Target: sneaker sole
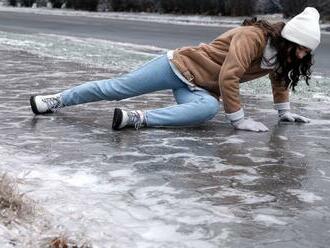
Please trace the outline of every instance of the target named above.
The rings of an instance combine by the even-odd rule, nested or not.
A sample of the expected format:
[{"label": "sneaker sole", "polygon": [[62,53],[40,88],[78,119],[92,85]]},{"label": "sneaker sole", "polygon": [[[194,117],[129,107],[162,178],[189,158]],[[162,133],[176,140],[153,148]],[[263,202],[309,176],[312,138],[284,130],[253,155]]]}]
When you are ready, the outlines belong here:
[{"label": "sneaker sole", "polygon": [[115,130],[120,130],[119,126],[120,126],[121,123],[123,118],[122,112],[119,108],[115,108],[113,118],[112,129]]},{"label": "sneaker sole", "polygon": [[35,96],[31,96],[30,98],[30,102],[31,108],[34,114],[37,115],[42,114],[38,111],[35,101]]}]

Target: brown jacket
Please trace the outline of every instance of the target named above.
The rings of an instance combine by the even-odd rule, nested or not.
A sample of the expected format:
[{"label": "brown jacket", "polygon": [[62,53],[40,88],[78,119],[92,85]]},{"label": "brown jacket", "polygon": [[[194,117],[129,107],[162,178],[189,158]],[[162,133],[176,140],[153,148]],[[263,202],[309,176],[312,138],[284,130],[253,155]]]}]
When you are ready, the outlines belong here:
[{"label": "brown jacket", "polygon": [[175,50],[172,61],[187,80],[209,91],[217,96],[222,98],[226,114],[238,111],[241,107],[240,102],[239,83],[251,80],[269,74],[272,84],[274,103],[279,103],[288,102],[289,94],[287,89],[283,86],[281,82],[275,80],[273,71],[270,69],[264,69],[260,68],[264,50],[267,43],[267,39],[261,29],[253,26],[242,26],[228,31],[218,37],[209,44],[201,44],[195,47],[185,47]]}]

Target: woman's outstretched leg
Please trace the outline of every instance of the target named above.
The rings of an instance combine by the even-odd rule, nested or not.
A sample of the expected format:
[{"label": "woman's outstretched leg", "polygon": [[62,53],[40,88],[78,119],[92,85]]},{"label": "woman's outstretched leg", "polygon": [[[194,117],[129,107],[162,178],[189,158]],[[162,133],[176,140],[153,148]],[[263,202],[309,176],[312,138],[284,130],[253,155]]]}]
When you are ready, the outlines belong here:
[{"label": "woman's outstretched leg", "polygon": [[104,100],[119,100],[143,94],[166,89],[172,89],[178,105],[162,108],[144,111],[125,111],[117,108],[114,112],[113,124],[113,128],[117,130],[128,126],[132,126],[138,128],[142,126],[154,127],[163,126],[186,126],[199,124],[212,118],[217,112],[219,108],[219,102],[205,90],[197,90],[193,91],[175,75],[170,65],[166,56],[162,56],[149,62],[140,68],[130,73],[114,79],[88,82],[64,91],[56,95],[38,96],[31,97],[31,105],[32,109],[35,114],[40,114],[53,112],[62,107]]},{"label": "woman's outstretched leg", "polygon": [[32,110],[36,114],[41,114],[54,112],[63,107],[92,102],[103,100],[107,100],[111,101],[116,100],[120,100],[131,97],[160,90],[169,89],[176,89],[184,86],[185,85],[174,73],[171,68],[166,55],[163,55],[145,64],[138,69],[128,74],[112,79],[88,82],[78,86],[69,89],[57,94],[44,96],[40,95],[31,97],[30,101]]}]

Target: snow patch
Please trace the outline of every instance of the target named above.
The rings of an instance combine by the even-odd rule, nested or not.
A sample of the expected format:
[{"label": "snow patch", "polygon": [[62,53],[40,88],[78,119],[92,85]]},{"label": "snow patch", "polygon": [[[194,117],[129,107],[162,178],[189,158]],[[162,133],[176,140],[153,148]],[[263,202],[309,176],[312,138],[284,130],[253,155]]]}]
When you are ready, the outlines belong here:
[{"label": "snow patch", "polygon": [[283,221],[280,220],[274,216],[262,214],[258,214],[254,219],[255,221],[264,223],[265,225],[270,226],[275,224],[276,225],[286,225],[287,223]]},{"label": "snow patch", "polygon": [[322,199],[322,197],[318,196],[311,192],[307,192],[302,190],[297,190],[299,189],[294,190],[288,190],[291,194],[296,196],[299,200],[308,203],[314,203],[316,201],[321,201]]},{"label": "snow patch", "polygon": [[282,140],[287,141],[289,139],[285,136],[278,135],[277,137]]}]

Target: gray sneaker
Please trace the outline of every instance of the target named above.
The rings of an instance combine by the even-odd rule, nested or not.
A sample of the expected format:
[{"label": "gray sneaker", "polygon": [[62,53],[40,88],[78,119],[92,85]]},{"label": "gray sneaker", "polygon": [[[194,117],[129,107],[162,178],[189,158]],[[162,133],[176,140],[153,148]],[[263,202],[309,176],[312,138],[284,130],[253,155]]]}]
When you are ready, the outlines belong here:
[{"label": "gray sneaker", "polygon": [[30,98],[30,102],[31,108],[34,114],[38,115],[39,114],[43,114],[52,113],[57,111],[61,108],[64,107],[60,94],[56,94],[54,95],[47,95],[41,96],[43,95],[31,96]]},{"label": "gray sneaker", "polygon": [[119,130],[125,127],[135,127],[135,129],[139,129],[141,127],[145,126],[145,123],[144,116],[143,112],[139,110],[133,111],[125,111],[119,108],[115,108],[114,113],[112,127],[115,130]]}]

